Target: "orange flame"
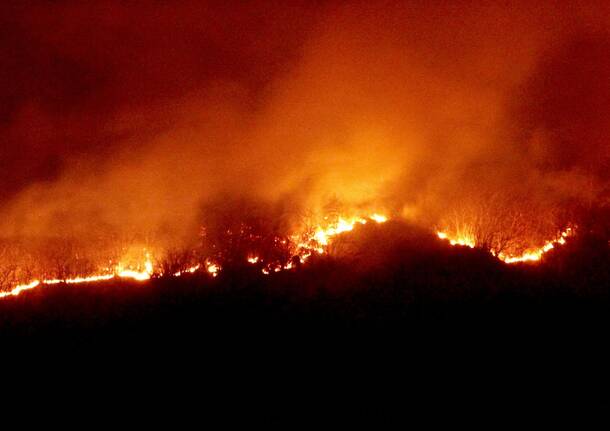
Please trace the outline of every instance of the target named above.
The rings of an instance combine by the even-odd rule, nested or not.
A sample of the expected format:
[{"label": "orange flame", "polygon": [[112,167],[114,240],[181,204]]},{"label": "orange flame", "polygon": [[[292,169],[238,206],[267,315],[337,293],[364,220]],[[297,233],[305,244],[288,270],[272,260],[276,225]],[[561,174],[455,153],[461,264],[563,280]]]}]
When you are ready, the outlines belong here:
[{"label": "orange flame", "polygon": [[[87,276],[79,276],[72,278],[35,280],[25,284],[20,284],[15,286],[9,291],[0,292],[0,299],[12,296],[17,296],[24,291],[31,290],[40,286],[63,284],[80,284],[111,280],[115,278],[138,281],[145,281],[151,279],[154,273],[154,268],[150,255],[146,252],[146,260],[141,266],[143,270],[131,268],[126,268],[121,264],[117,265],[112,273],[91,275]],[[207,272],[215,278],[222,267],[209,261],[206,265]],[[186,269],[172,274],[173,277],[179,277],[187,273],[194,273],[200,269],[200,265],[196,265]]]},{"label": "orange flame", "polygon": [[[497,255],[496,257],[505,263],[509,264],[521,262],[535,262],[540,260],[544,254],[553,249],[557,245],[562,245],[566,243],[566,238],[573,235],[574,232],[572,228],[568,228],[559,234],[557,238],[545,242],[544,245],[538,248],[530,248],[520,255],[513,255],[502,252]],[[460,236],[452,237],[445,232],[438,231],[437,235],[440,239],[448,241],[453,246],[457,245],[466,246],[472,248],[476,247],[476,242],[473,238],[466,236]],[[495,255],[491,250],[490,252]]]},{"label": "orange flame", "polygon": [[150,279],[153,273],[153,265],[149,257],[143,264],[145,269],[142,271],[131,269],[123,269],[121,264],[117,265],[115,272],[107,274],[99,274],[87,276],[79,276],[71,278],[61,279],[53,279],[35,280],[26,284],[21,284],[8,291],[0,292],[0,299],[10,296],[18,296],[22,291],[30,290],[42,285],[54,285],[63,283],[68,284],[79,284],[97,282],[110,280],[114,278],[127,279],[138,281],[144,281]]},{"label": "orange flame", "polygon": [[454,238],[450,238],[447,233],[441,232],[437,232],[437,236],[441,239],[446,240],[453,246],[457,245],[471,247],[469,248],[473,248],[477,245],[473,238],[466,236],[461,235]]},{"label": "orange flame", "polygon": [[499,253],[498,258],[506,263],[529,262],[535,262],[540,260],[544,254],[553,249],[558,244],[562,245],[566,243],[566,238],[572,235],[574,231],[570,228],[565,229],[557,238],[546,242],[543,246],[537,249],[531,249],[519,256],[511,256]]},{"label": "orange flame", "polygon": [[[339,217],[335,223],[321,224],[308,233],[297,234],[292,237],[295,242],[294,254],[303,265],[313,253],[324,254],[335,237],[343,233],[352,231],[359,224],[363,225],[370,221],[377,223],[385,223],[389,218],[378,213],[367,216]],[[10,291],[0,292],[0,299],[12,296],[17,296],[23,292],[47,285],[62,284],[78,284],[105,281],[117,278],[143,281],[151,279],[155,272],[151,257],[146,252],[146,259],[141,265],[131,266],[124,266],[120,263],[113,269],[103,273],[64,279],[54,279],[34,280],[28,283],[15,285]],[[540,260],[544,254],[561,244],[565,244],[567,238],[575,233],[572,228],[568,228],[553,239],[545,242],[543,246],[529,249],[520,255],[513,255],[501,253],[495,257],[508,264],[523,262],[535,262]],[[473,248],[477,246],[475,239],[466,234],[452,236],[446,232],[438,231],[436,236],[454,246],[458,245]],[[285,264],[275,263],[268,263],[262,269],[263,274],[293,269],[295,265],[292,260]],[[204,265],[206,272],[215,278],[222,269],[219,264],[208,260]],[[196,265],[176,272],[170,275],[176,277],[197,272],[203,265]],[[246,258],[248,263],[252,264],[263,263],[259,256],[250,255]]]},{"label": "orange flame", "polygon": [[221,268],[218,264],[212,263],[208,263],[206,267],[207,272],[210,274],[214,277],[216,277],[221,269]]},{"label": "orange flame", "polygon": [[[371,220],[379,224],[384,223],[388,220],[387,216],[375,213],[365,217],[358,216],[346,217],[339,217],[336,222],[330,223],[322,224],[313,229],[313,233],[302,233],[293,235],[296,245],[294,252],[301,264],[305,263],[313,253],[324,254],[331,243],[334,237],[343,233],[352,231],[358,224],[364,225]],[[284,265],[276,264],[272,264],[262,269],[263,274],[269,274],[272,272],[279,272],[283,270],[289,270],[294,268],[294,263],[291,261]]]}]

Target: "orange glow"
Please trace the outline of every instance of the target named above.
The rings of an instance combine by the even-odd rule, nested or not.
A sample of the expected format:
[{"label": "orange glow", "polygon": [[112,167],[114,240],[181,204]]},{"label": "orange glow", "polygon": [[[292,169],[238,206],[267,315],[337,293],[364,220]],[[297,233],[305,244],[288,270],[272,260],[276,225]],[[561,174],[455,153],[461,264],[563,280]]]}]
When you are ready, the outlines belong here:
[{"label": "orange glow", "polygon": [[[107,275],[97,275],[86,277],[80,277],[72,278],[64,280],[54,279],[44,280],[43,283],[48,285],[64,283],[69,284],[76,284],[93,282],[109,280],[116,276],[113,274],[109,274]],[[118,275],[122,278],[132,278],[130,277],[122,276]]]},{"label": "orange glow", "polygon": [[378,214],[374,214],[369,217],[372,219],[372,220],[378,223],[385,223],[388,219],[386,216]]},{"label": "orange glow", "polygon": [[333,224],[324,228],[320,227],[317,228],[313,238],[322,246],[328,245],[330,238],[341,233],[352,231],[356,223],[365,224],[367,220],[362,218],[357,217],[349,219],[347,219],[340,217],[337,223]]},{"label": "orange glow", "polygon": [[33,289],[37,287],[41,284],[41,282],[37,280],[35,280],[28,284],[24,284],[15,286],[12,290],[4,292],[0,292],[0,298],[4,298],[10,296],[15,296],[19,295],[22,291],[29,290]]},{"label": "orange glow", "polygon": [[553,249],[557,245],[563,245],[566,241],[565,239],[573,234],[572,228],[568,228],[560,234],[557,238],[546,242],[543,246],[537,249],[531,249],[518,256],[514,256],[499,254],[498,258],[506,263],[531,262],[539,261],[545,253]]},{"label": "orange glow", "polygon": [[143,265],[144,269],[142,272],[135,269],[123,268],[121,264],[117,265],[115,272],[107,274],[100,274],[62,279],[52,279],[36,280],[26,284],[19,284],[9,291],[4,292],[0,292],[0,298],[4,298],[10,296],[18,296],[22,291],[30,290],[42,285],[54,285],[63,283],[68,284],[77,284],[90,283],[110,280],[115,278],[124,279],[129,279],[137,281],[144,281],[150,279],[153,274],[153,265],[149,258]]},{"label": "orange glow", "polygon": [[437,236],[441,239],[446,240],[453,246],[459,245],[460,246],[466,246],[472,248],[476,247],[476,243],[473,238],[466,236],[462,236],[462,235],[454,237],[449,237],[447,233],[443,232],[437,232]]},{"label": "orange glow", "polygon": [[193,273],[199,270],[200,266],[199,264],[198,264],[194,266],[186,269],[184,270],[178,271],[173,274],[174,277],[179,277],[184,274],[189,273]]},{"label": "orange glow", "polygon": [[331,243],[333,237],[343,233],[352,231],[357,224],[365,225],[367,221],[372,220],[378,223],[383,223],[387,221],[389,217],[376,213],[367,217],[354,216],[352,217],[339,217],[337,221],[333,223],[321,224],[314,229],[313,235],[305,233],[295,235],[294,238],[297,239],[297,247],[296,254],[300,257],[302,262],[308,258],[314,252],[320,254],[324,254],[327,246]]},{"label": "orange glow", "polygon": [[[321,255],[327,253],[328,246],[331,245],[334,238],[339,235],[347,232],[351,232],[357,225],[364,225],[369,221],[373,221],[379,224],[384,223],[390,218],[379,213],[373,213],[372,215],[366,216],[339,216],[335,222],[327,222],[327,217],[323,218],[324,221],[309,231],[297,233],[291,236],[295,245],[292,251],[293,255],[298,257],[298,261],[302,264],[306,263],[313,253]],[[273,272],[278,272],[295,268],[295,264],[291,261],[285,264],[275,263],[268,264],[261,270],[263,274],[267,275]],[[258,262],[258,258],[249,257],[247,262],[254,263]]]},{"label": "orange glow", "polygon": [[[314,228],[307,231],[293,235],[294,246],[292,252],[301,264],[305,264],[312,254],[325,254],[335,238],[343,233],[350,232],[359,224],[363,225],[370,221],[377,223],[385,223],[390,218],[377,212],[369,216],[341,216],[334,222],[324,222]],[[64,284],[72,285],[120,279],[139,281],[145,281],[150,279],[155,275],[164,275],[159,269],[155,269],[150,253],[144,251],[145,260],[140,264],[133,264],[133,260],[129,260],[131,264],[117,264],[114,268],[105,270],[100,273],[63,279],[43,279],[15,285],[11,290],[0,292],[0,299],[18,295],[22,292],[47,285]],[[540,261],[543,255],[557,246],[566,243],[566,239],[574,234],[573,228],[567,228],[554,239],[546,241],[540,248],[533,247],[520,254],[501,253],[497,254],[490,250],[492,254],[505,263],[509,264],[521,262],[535,262]],[[477,244],[474,238],[465,233],[455,235],[439,230],[436,235],[453,246],[463,246],[474,248]],[[284,264],[277,262],[266,263],[261,272],[266,275],[296,268],[293,259]],[[205,271],[213,277],[217,276],[222,269],[221,264],[207,260],[204,265]],[[173,273],[170,275],[176,277],[197,272],[203,266],[198,264]],[[248,263],[255,264],[264,262],[259,256],[250,255],[246,257]]]},{"label": "orange glow", "polygon": [[[12,296],[18,296],[22,291],[31,290],[37,287],[46,285],[67,284],[71,285],[89,283],[119,279],[139,281],[145,281],[151,279],[155,272],[150,254],[146,253],[146,260],[140,265],[133,267],[126,267],[122,264],[117,265],[112,273],[99,274],[62,279],[53,279],[35,280],[29,283],[17,285],[8,291],[0,292],[0,299]],[[177,272],[171,275],[177,277],[189,273],[193,273],[199,270],[200,264]],[[217,276],[221,266],[212,263],[208,263],[206,269],[213,277]]]},{"label": "orange glow", "polygon": [[150,258],[150,254],[146,253],[146,259],[142,266],[145,269],[140,270],[129,268],[124,269],[120,263],[117,267],[116,274],[119,278],[136,280],[137,281],[142,281],[150,279],[153,274],[153,265]]},{"label": "orange glow", "polygon": [[216,277],[221,269],[222,268],[218,265],[214,263],[208,263],[206,267],[207,272],[213,276],[214,277]]},{"label": "orange glow", "polygon": [[[536,262],[540,260],[544,254],[553,249],[557,245],[562,245],[566,243],[566,238],[572,236],[574,232],[572,228],[568,228],[559,234],[557,238],[545,242],[544,245],[538,248],[531,248],[520,254],[516,255],[508,254],[503,252],[498,254],[496,257],[505,263],[509,264],[523,262]],[[437,235],[440,239],[448,241],[453,246],[458,245],[473,248],[477,246],[476,241],[472,238],[460,236],[452,237],[445,232],[438,231]],[[490,252],[495,255],[491,250]]]}]

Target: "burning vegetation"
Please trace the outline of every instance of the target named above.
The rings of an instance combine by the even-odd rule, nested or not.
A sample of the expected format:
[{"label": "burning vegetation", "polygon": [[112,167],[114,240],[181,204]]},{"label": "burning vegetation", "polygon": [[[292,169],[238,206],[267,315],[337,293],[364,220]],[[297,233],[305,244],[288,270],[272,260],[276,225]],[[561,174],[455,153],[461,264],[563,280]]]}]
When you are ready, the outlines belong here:
[{"label": "burning vegetation", "polygon": [[610,10],[606,5],[541,3],[534,11],[526,1],[510,6],[369,2],[205,5],[198,2],[131,4],[113,0],[92,6],[66,2],[0,5],[0,28],[12,37],[0,39],[7,65],[2,71],[0,121],[0,185],[0,298],[54,284],[72,285],[120,279],[138,281],[194,275],[215,276],[247,267],[261,274],[294,271],[322,256],[349,257],[359,236],[400,223],[431,233],[433,242],[482,250],[507,264],[538,264],[550,250],[593,233],[607,244],[610,158],[608,109],[610,64]]},{"label": "burning vegetation", "polygon": [[[348,216],[334,212],[314,218],[309,216],[295,227],[294,221],[283,225],[273,218],[274,210],[263,212],[262,207],[240,201],[230,206],[224,205],[223,211],[216,213],[207,207],[205,213],[215,216],[208,218],[209,224],[200,228],[198,245],[187,248],[152,251],[142,246],[123,247],[112,256],[101,254],[98,248],[98,265],[86,248],[79,248],[76,242],[45,242],[43,251],[35,252],[6,243],[3,247],[0,298],[15,296],[26,290],[57,284],[73,285],[106,281],[116,279],[143,281],[153,278],[176,277],[203,272],[215,278],[222,269],[231,271],[246,266],[257,267],[264,275],[289,270],[295,270],[304,265],[313,257],[331,254],[337,257],[349,255],[349,246],[341,248],[342,240],[359,227],[369,224],[381,225],[394,219],[379,212]],[[438,231],[437,236],[450,244],[485,250],[505,263],[538,262],[546,252],[561,244],[574,234],[574,227],[569,227],[538,246],[523,237],[515,237],[501,231],[489,230],[490,226],[475,224],[456,224],[453,230]],[[35,256],[42,256],[40,262]]]}]

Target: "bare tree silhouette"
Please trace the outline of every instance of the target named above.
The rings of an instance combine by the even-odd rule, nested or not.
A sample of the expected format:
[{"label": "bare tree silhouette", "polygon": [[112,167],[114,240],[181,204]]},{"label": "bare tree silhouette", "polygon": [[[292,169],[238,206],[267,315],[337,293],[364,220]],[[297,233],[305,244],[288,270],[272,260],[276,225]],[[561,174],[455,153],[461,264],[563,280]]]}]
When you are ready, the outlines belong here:
[{"label": "bare tree silhouette", "polygon": [[[519,253],[532,246],[540,243],[549,238],[554,236],[561,227],[557,222],[556,214],[547,208],[541,208],[539,203],[520,195],[494,192],[481,195],[476,199],[472,199],[461,203],[441,222],[442,228],[447,230],[455,237],[471,242],[477,247],[488,250],[497,255],[504,253]],[[537,216],[543,210],[547,216],[543,219]]]}]

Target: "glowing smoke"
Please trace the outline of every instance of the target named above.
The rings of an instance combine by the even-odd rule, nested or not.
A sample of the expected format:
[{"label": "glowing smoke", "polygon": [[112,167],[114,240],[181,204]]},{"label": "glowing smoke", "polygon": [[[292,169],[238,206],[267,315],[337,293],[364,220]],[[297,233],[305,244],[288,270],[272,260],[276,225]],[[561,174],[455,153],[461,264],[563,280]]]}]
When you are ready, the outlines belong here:
[{"label": "glowing smoke", "polygon": [[87,242],[86,253],[140,245],[163,250],[196,241],[210,202],[232,202],[241,197],[282,207],[291,224],[310,211],[322,214],[330,202],[338,202],[348,215],[379,212],[402,216],[433,229],[453,229],[464,223],[484,232],[491,219],[505,233],[510,226],[520,248],[552,237],[572,220],[572,208],[607,199],[609,122],[605,105],[610,96],[608,44],[609,8],[588,3],[494,6],[434,5],[394,2],[285,6],[270,3],[260,7],[183,2],[179,5],[127,6],[117,1],[89,7],[70,3],[41,6],[6,6],[7,49],[11,79],[0,88],[6,106],[0,111],[4,161],[1,230],[5,238],[27,238],[45,248],[49,237]]}]

